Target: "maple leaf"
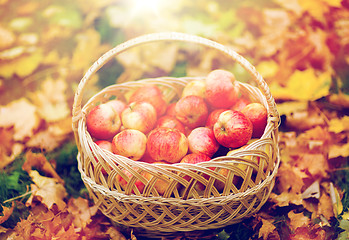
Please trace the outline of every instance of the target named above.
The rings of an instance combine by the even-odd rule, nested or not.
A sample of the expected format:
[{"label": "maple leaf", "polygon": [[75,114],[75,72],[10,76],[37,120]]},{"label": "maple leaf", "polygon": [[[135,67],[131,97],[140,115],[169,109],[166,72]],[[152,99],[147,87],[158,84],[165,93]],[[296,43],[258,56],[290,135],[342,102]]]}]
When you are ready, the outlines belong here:
[{"label": "maple leaf", "polygon": [[269,87],[273,95],[276,99],[291,100],[315,100],[328,95],[329,93],[331,81],[331,72],[323,72],[319,74],[316,74],[314,68],[309,68],[303,71],[296,70],[289,78],[285,87],[280,86],[277,82],[272,82]]},{"label": "maple leaf", "polygon": [[307,240],[311,239],[316,240],[325,240],[326,234],[325,230],[323,229],[318,225],[310,225],[312,226],[307,226],[299,227],[291,234],[289,239],[292,240]]},{"label": "maple leaf", "polygon": [[46,205],[49,209],[55,204],[57,205],[58,209],[62,210],[67,206],[63,199],[67,196],[66,190],[62,184],[57,182],[55,179],[42,176],[35,170],[30,170],[29,174],[35,184],[31,184],[32,194],[26,203],[27,206],[31,205],[32,201],[33,201],[34,197]]},{"label": "maple leaf", "polygon": [[14,209],[14,202],[12,202],[12,204],[11,208],[10,208],[0,205],[0,208],[1,206],[3,210],[2,212],[2,216],[0,216],[0,224],[4,223],[12,214]]},{"label": "maple leaf", "polygon": [[54,122],[63,119],[67,118],[70,113],[70,109],[68,107],[66,92],[67,88],[67,83],[62,79],[53,80],[53,79],[49,77],[41,84],[41,90],[28,94],[33,103],[37,106],[38,112],[42,118],[49,122]]},{"label": "maple leaf", "polygon": [[10,78],[11,77],[15,74],[21,77],[25,77],[29,75],[34,72],[35,69],[40,65],[43,58],[42,50],[38,49],[37,50],[33,52],[28,54],[24,54],[14,59],[6,61],[2,61],[0,65],[0,76],[2,76],[6,78]]},{"label": "maple leaf", "polygon": [[304,216],[304,214],[302,212],[298,213],[293,212],[295,211],[291,211],[288,213],[288,217],[290,220],[290,227],[294,230],[305,225],[307,225],[311,222],[310,221],[309,217]]},{"label": "maple leaf", "polygon": [[47,159],[42,153],[34,153],[30,151],[27,151],[25,155],[26,160],[25,161],[22,166],[22,169],[30,174],[33,167],[43,171],[44,172],[50,176],[54,177],[57,181],[64,184],[64,180],[60,177],[52,166]]},{"label": "maple leaf", "polygon": [[37,115],[37,108],[32,104],[25,98],[21,98],[12,102],[5,106],[0,106],[0,127],[14,127],[14,132],[13,139],[16,141],[23,141],[27,137],[33,136],[33,131],[38,127],[39,123],[39,119]]},{"label": "maple leaf", "polygon": [[269,220],[261,218],[262,224],[261,228],[259,230],[259,239],[261,236],[264,240],[267,239],[268,239],[269,234],[271,234],[275,229],[276,231],[276,227],[272,224],[273,223]]},{"label": "maple leaf", "polygon": [[73,220],[74,226],[80,229],[83,228],[92,221],[91,217],[95,215],[98,209],[97,205],[90,207],[87,199],[84,199],[80,197],[75,199],[73,198],[69,199],[67,208],[68,212],[72,214],[74,218]]}]

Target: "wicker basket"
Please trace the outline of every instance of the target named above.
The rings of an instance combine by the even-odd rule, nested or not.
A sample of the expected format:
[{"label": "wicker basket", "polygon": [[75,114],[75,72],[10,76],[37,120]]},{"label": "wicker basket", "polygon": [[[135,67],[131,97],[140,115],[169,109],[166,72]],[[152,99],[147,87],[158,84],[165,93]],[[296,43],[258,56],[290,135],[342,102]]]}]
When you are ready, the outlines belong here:
[{"label": "wicker basket", "polygon": [[[73,128],[78,149],[78,166],[82,179],[95,203],[106,216],[117,223],[129,227],[140,228],[151,231],[170,232],[216,229],[239,222],[257,212],[267,200],[274,185],[276,175],[279,164],[279,151],[277,143],[279,118],[275,103],[267,85],[261,76],[249,62],[232,50],[211,40],[187,34],[170,32],[172,33],[158,33],[146,35],[129,40],[108,51],[93,64],[82,79],[76,91],[73,108]],[[263,136],[252,143],[243,150],[238,150],[228,156],[219,156],[208,162],[197,164],[153,164],[132,160],[103,150],[94,143],[86,128],[86,115],[92,107],[102,102],[106,102],[113,96],[122,96],[125,92],[147,84],[157,84],[162,89],[167,89],[165,96],[168,100],[179,97],[185,84],[197,78],[186,77],[182,78],[165,77],[139,80],[112,85],[107,87],[88,100],[82,108],[82,95],[89,79],[106,63],[118,54],[138,45],[158,41],[181,42],[188,42],[215,49],[239,63],[252,77],[258,88],[249,84],[238,82],[241,89],[268,108],[268,123]],[[159,180],[164,181],[169,185],[164,195],[160,196],[153,185]],[[127,188],[123,190],[116,179],[117,175],[129,180]],[[134,185],[138,179],[145,184],[145,190],[141,194]],[[193,186],[199,181],[206,187],[204,191],[200,192]],[[225,184],[224,190],[218,191],[215,186],[217,182]],[[123,173],[124,168],[134,176],[129,179]],[[150,173],[153,177],[149,180],[143,177],[144,172]],[[230,173],[224,176],[218,173],[223,169]],[[182,177],[187,175],[192,179],[188,181]],[[237,184],[234,178],[240,179]],[[103,168],[108,174],[102,173]]]}]

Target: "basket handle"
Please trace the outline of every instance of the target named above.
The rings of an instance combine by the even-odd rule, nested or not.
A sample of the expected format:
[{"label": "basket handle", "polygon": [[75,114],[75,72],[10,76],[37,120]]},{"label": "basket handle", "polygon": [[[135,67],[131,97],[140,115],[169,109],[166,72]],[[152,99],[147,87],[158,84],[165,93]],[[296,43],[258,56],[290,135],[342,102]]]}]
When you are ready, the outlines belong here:
[{"label": "basket handle", "polygon": [[149,34],[131,39],[111,49],[100,57],[88,70],[80,81],[75,93],[72,114],[73,129],[76,130],[78,121],[82,116],[81,109],[82,95],[87,82],[93,74],[97,72],[100,68],[112,58],[118,54],[128,49],[141,44],[159,41],[181,41],[199,44],[216,49],[229,56],[235,61],[239,63],[253,78],[266,98],[272,119],[277,125],[279,121],[279,116],[274,99],[271,94],[268,86],[260,74],[256,71],[255,67],[244,58],[232,49],[211,40],[201,37],[184,33],[172,32],[162,32]]}]

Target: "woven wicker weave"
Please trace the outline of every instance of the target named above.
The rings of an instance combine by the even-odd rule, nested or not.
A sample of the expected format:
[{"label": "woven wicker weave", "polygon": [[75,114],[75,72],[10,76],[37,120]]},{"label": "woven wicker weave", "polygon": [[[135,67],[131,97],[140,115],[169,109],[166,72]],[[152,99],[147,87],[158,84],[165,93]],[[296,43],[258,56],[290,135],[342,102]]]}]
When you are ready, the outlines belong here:
[{"label": "woven wicker weave", "polygon": [[[73,128],[78,149],[78,165],[82,179],[95,203],[104,214],[117,223],[131,227],[138,227],[148,230],[166,232],[189,231],[220,228],[240,221],[257,212],[267,200],[275,182],[275,178],[279,163],[279,151],[277,143],[279,118],[275,103],[267,85],[262,77],[248,61],[232,50],[220,44],[201,37],[172,32],[145,35],[125,42],[108,51],[93,64],[82,79],[76,91],[73,108]],[[238,150],[228,156],[220,156],[208,162],[197,164],[153,164],[132,160],[103,150],[95,144],[86,129],[86,115],[92,107],[102,102],[106,102],[113,96],[122,96],[125,92],[147,84],[156,84],[162,89],[167,89],[165,96],[168,100],[175,99],[179,97],[184,86],[190,81],[197,79],[189,77],[180,78],[162,77],[122,83],[109,86],[94,96],[82,107],[82,96],[88,80],[106,63],[118,54],[138,45],[161,41],[170,41],[189,42],[215,49],[219,51],[241,65],[252,77],[258,88],[249,84],[238,82],[240,88],[265,106],[268,110],[268,124],[262,137],[249,145],[243,150]],[[161,180],[169,186],[162,196],[155,190],[154,183]],[[129,180],[126,189],[122,189],[116,179],[118,175]],[[145,184],[144,192],[140,193],[134,184],[138,179]],[[198,192],[194,186],[197,182],[201,182],[206,187],[204,191]],[[215,187],[217,182],[223,183],[225,187],[221,192]],[[133,177],[129,178],[122,173],[124,169],[132,173]],[[153,177],[149,180],[143,177],[144,172],[150,173]],[[218,172],[224,169],[230,173],[224,176]],[[186,175],[191,176],[191,181],[184,180]],[[241,180],[237,184],[234,178]],[[108,174],[102,173],[103,168]]]}]

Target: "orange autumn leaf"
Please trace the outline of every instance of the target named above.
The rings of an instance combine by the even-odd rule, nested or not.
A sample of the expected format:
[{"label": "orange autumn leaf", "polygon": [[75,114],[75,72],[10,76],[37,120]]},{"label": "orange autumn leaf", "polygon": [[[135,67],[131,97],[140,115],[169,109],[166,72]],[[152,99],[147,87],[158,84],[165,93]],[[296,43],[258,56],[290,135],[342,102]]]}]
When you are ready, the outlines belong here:
[{"label": "orange autumn leaf", "polygon": [[290,235],[289,239],[292,240],[310,240],[308,239],[317,240],[325,240],[326,238],[326,233],[324,229],[323,229],[318,225],[310,225],[312,226],[307,226],[299,227]]},{"label": "orange autumn leaf", "polygon": [[1,205],[2,209],[3,209],[1,214],[0,217],[0,224],[1,224],[8,220],[8,219],[12,214],[15,206],[13,201],[12,204],[11,208],[6,207]]},{"label": "orange autumn leaf", "polygon": [[35,170],[30,170],[29,174],[34,184],[31,184],[31,188],[32,194],[26,203],[27,207],[31,205],[34,198],[38,200],[44,204],[50,209],[55,204],[57,205],[58,209],[62,210],[66,207],[66,203],[65,203],[64,199],[67,195],[66,189],[62,184],[57,182],[55,179],[42,176]]},{"label": "orange autumn leaf", "polygon": [[301,194],[292,192],[282,192],[281,194],[271,193],[270,196],[270,201],[275,202],[276,206],[283,207],[288,206],[291,204],[298,205],[302,205],[303,202]]},{"label": "orange autumn leaf", "polygon": [[288,217],[290,220],[290,225],[291,229],[295,230],[296,229],[305,225],[305,226],[309,224],[310,222],[310,221],[309,217],[304,216],[304,214],[302,212],[298,213],[293,212],[295,211],[291,211],[288,213]]},{"label": "orange autumn leaf", "polygon": [[47,78],[41,85],[41,89],[29,94],[30,98],[37,107],[39,115],[48,122],[54,122],[69,117],[70,111],[67,101],[67,93],[66,95],[67,87],[67,82],[63,79],[55,79]]},{"label": "orange autumn leaf", "polygon": [[13,137],[15,141],[21,141],[28,137],[32,137],[34,133],[34,130],[38,127],[39,123],[39,119],[37,115],[37,108],[32,104],[25,98],[21,98],[12,102],[5,106],[0,106],[0,127],[14,127],[14,133]]},{"label": "orange autumn leaf", "polygon": [[98,209],[97,205],[90,207],[87,199],[84,199],[80,197],[75,199],[73,198],[69,199],[67,209],[69,213],[71,213],[74,218],[73,221],[75,227],[79,228],[83,228],[92,221],[91,217],[95,215]]},{"label": "orange autumn leaf", "polygon": [[261,236],[264,240],[268,239],[269,234],[271,234],[276,228],[272,223],[270,220],[265,219],[261,218],[262,224],[261,228],[259,230],[259,239]]},{"label": "orange autumn leaf", "polygon": [[64,183],[64,180],[60,177],[52,166],[47,159],[42,153],[34,153],[30,151],[27,151],[25,155],[26,160],[25,161],[22,166],[23,170],[29,173],[31,172],[32,168],[36,168],[42,171],[56,179],[59,183]]}]

